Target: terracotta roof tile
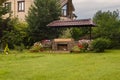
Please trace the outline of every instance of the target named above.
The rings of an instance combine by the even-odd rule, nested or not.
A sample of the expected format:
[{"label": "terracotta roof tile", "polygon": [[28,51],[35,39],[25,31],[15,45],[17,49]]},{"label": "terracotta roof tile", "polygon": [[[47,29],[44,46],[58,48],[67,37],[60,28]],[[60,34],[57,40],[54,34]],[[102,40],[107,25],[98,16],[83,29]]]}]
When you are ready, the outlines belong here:
[{"label": "terracotta roof tile", "polygon": [[90,27],[94,27],[95,26],[95,22],[94,24],[93,21],[90,19],[83,19],[81,20],[64,20],[66,21],[60,20],[54,21],[47,25],[47,26],[52,27],[85,27],[89,26]]}]

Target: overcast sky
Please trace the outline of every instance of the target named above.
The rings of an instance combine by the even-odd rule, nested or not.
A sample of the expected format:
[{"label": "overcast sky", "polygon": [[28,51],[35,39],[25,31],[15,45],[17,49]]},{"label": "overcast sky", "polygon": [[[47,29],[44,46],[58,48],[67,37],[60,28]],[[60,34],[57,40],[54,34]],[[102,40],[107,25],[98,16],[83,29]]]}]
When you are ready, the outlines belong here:
[{"label": "overcast sky", "polygon": [[73,3],[76,10],[75,11],[76,15],[77,15],[79,20],[80,19],[92,18],[96,12],[100,10],[105,11],[109,10],[113,11],[114,10],[118,10],[116,9],[120,10],[120,0],[73,0]]}]

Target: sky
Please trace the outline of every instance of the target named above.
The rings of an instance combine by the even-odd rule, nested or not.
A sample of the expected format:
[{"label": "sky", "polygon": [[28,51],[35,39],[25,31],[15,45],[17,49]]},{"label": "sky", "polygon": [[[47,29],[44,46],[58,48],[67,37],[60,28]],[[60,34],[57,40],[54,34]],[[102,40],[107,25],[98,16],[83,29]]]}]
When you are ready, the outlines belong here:
[{"label": "sky", "polygon": [[92,18],[96,12],[100,10],[105,11],[109,11],[107,10],[113,11],[118,9],[119,11],[120,9],[120,0],[73,0],[73,2],[75,9],[75,13],[78,17],[76,18],[81,19],[85,19]]}]

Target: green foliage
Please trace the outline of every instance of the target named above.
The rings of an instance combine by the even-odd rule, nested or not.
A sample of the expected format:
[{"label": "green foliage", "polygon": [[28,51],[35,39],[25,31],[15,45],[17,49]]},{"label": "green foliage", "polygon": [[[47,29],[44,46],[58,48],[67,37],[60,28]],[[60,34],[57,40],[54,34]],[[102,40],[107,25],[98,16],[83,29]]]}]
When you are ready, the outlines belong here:
[{"label": "green foliage", "polygon": [[81,36],[82,37],[85,37],[83,36],[88,35],[90,30],[88,29],[90,28],[84,27],[80,28],[72,28],[71,32],[72,38],[76,39],[74,40],[79,40]]},{"label": "green foliage", "polygon": [[8,9],[4,8],[6,7],[0,6],[0,19],[2,19],[2,16],[8,13]]},{"label": "green foliage", "polygon": [[8,0],[0,0],[0,17],[1,19],[3,14],[4,15],[8,13],[9,13],[9,15],[10,17],[12,12],[11,9],[11,4],[8,3],[8,5],[5,5],[5,2]]},{"label": "green foliage", "polygon": [[0,6],[6,1],[8,0],[0,0]]},{"label": "green foliage", "polygon": [[78,46],[74,46],[71,51],[71,52],[75,52],[76,51],[80,52],[80,48]]},{"label": "green foliage", "polygon": [[1,39],[3,35],[3,32],[5,28],[4,24],[5,25],[8,18],[4,19],[2,18],[3,16],[4,15],[8,13],[8,11],[2,4],[7,0],[0,0],[0,41],[3,41]]},{"label": "green foliage", "polygon": [[94,28],[93,33],[95,38],[97,38],[101,37],[106,38],[111,40],[113,44],[110,46],[113,48],[117,46],[120,46],[120,35],[119,37],[120,33],[120,22],[119,15],[119,11],[118,10],[116,11],[111,12],[109,11],[105,12],[99,11],[96,13],[93,19],[94,21],[97,25],[98,26]]},{"label": "green foliage", "polygon": [[83,43],[82,44],[83,48],[81,48],[82,53],[83,52],[86,52],[88,50],[89,44],[85,42]]},{"label": "green foliage", "polygon": [[60,34],[59,38],[72,38],[71,32],[72,30],[72,28],[68,29],[65,29],[63,30],[61,36]]},{"label": "green foliage", "polygon": [[1,4],[7,0],[3,0],[1,1],[0,2],[0,44],[4,44],[2,45],[4,46],[0,45],[3,49],[6,43],[8,43],[9,47],[9,48],[13,48],[15,46],[13,45],[20,46],[21,44],[21,43],[25,42],[26,39],[25,39],[27,35],[26,32],[27,24],[25,22],[21,22],[16,18],[11,18],[11,15],[5,19],[2,18],[2,16],[8,13],[9,13],[9,9],[8,11],[9,5],[7,9],[6,7]]},{"label": "green foliage", "polygon": [[31,47],[30,51],[32,52],[36,52],[43,51],[43,47],[41,43],[39,42],[38,42],[34,43],[35,44]]},{"label": "green foliage", "polygon": [[3,34],[2,38],[2,42],[4,42],[8,43],[10,48],[14,48],[14,45],[19,46],[22,44],[20,43],[24,43],[24,37],[25,39],[27,35],[26,30],[27,24],[19,21],[17,18],[13,18],[15,19],[11,19],[6,22],[6,26],[4,27],[6,27],[3,31],[4,36]]},{"label": "green foliage", "polygon": [[8,45],[7,43],[6,46],[4,50],[4,53],[7,54],[10,52]]},{"label": "green foliage", "polygon": [[102,38],[98,38],[94,40],[93,39],[92,46],[94,51],[97,52],[104,52],[104,50],[108,48],[110,45],[110,40],[108,39]]},{"label": "green foliage", "polygon": [[75,38],[73,39],[78,40],[82,37],[86,37],[85,36],[89,35],[90,28],[86,27],[81,27],[83,28],[72,28],[63,30],[62,35],[60,35],[60,38]]},{"label": "green foliage", "polygon": [[78,47],[79,47],[81,52],[86,52],[91,50],[91,42],[93,41],[89,40],[84,39],[80,40],[79,39]]},{"label": "green foliage", "polygon": [[58,20],[60,15],[61,15],[61,11],[60,4],[58,4],[58,0],[34,0],[34,5],[32,5],[28,13],[28,17],[27,15],[26,19],[28,23],[28,27],[29,25],[27,32],[28,30],[29,38],[29,43],[33,44],[35,42],[40,41],[46,39],[51,39],[59,36],[60,30],[58,29],[48,27],[47,24],[48,24],[53,21],[56,20]]},{"label": "green foliage", "polygon": [[19,45],[14,45],[14,49],[21,52],[25,49],[25,47],[23,43],[22,43],[18,46]]}]

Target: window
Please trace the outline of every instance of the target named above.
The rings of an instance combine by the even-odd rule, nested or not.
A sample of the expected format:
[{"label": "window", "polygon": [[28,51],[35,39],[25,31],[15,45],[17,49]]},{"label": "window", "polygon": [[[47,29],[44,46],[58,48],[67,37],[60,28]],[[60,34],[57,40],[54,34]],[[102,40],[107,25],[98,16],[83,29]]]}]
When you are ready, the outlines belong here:
[{"label": "window", "polygon": [[25,10],[25,1],[18,1],[18,12],[24,12]]},{"label": "window", "polygon": [[65,5],[64,7],[63,5],[62,12],[62,16],[67,16],[67,5]]},{"label": "window", "polygon": [[5,6],[8,10],[9,11],[11,11],[11,2],[7,2],[6,1]]}]

